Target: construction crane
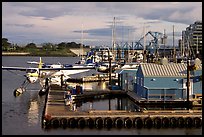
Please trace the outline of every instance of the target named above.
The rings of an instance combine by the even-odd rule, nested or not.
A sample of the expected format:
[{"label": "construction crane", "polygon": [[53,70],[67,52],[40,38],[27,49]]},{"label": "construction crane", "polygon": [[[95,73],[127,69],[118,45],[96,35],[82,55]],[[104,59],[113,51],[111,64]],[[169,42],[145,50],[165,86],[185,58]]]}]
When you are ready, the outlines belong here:
[{"label": "construction crane", "polygon": [[145,44],[147,50],[148,49],[158,49],[159,47],[159,42],[158,44],[159,39],[161,39],[163,35],[162,33],[158,32],[148,31],[145,35],[136,42],[135,41],[134,49],[143,49],[144,47],[145,46],[141,43],[144,39],[146,37],[149,35],[154,39],[150,40],[149,44],[146,46]]}]

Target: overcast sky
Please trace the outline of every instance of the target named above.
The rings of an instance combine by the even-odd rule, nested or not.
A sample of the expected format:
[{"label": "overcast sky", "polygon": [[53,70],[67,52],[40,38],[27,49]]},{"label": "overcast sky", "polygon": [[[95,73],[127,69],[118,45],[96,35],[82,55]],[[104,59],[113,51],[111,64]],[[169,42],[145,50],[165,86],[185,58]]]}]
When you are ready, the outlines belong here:
[{"label": "overcast sky", "polygon": [[196,21],[202,21],[202,2],[15,2],[2,2],[2,37],[8,38],[9,42],[13,43],[22,44],[33,42],[37,44],[51,42],[51,43],[70,42],[82,43],[86,45],[90,45],[99,46],[103,45],[110,46],[112,42],[112,36],[113,20],[115,16],[115,33],[116,43],[131,41],[138,41],[147,31],[166,33],[168,40],[167,44],[172,45],[173,31],[173,25],[174,27],[175,44],[177,44],[177,40],[181,38],[181,32]]}]

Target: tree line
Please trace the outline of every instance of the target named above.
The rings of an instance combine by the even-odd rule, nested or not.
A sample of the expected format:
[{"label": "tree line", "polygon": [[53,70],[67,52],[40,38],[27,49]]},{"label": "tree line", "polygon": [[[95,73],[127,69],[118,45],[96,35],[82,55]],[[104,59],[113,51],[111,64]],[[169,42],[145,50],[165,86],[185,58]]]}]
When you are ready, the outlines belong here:
[{"label": "tree line", "polygon": [[7,38],[2,38],[2,52],[28,52],[32,55],[67,55],[73,53],[70,50],[70,48],[81,48],[83,45],[83,48],[90,48],[90,46],[86,46],[81,44],[82,43],[70,42],[62,42],[58,44],[54,44],[49,42],[40,44],[41,45],[36,45],[36,44],[32,42],[27,44],[24,46],[16,44],[11,43]]},{"label": "tree line", "polygon": [[[39,48],[43,50],[52,50],[54,51],[58,49],[73,48],[80,48],[81,46],[80,42],[79,44],[78,44],[74,42],[62,42],[58,44],[48,43],[50,42],[44,43],[43,43],[37,46],[36,44],[32,42],[27,44],[28,45],[22,46],[20,46],[17,44],[10,43],[7,38],[2,38],[2,51],[14,51],[14,50],[18,51],[19,50],[23,51],[27,49],[32,49]],[[90,46],[87,46],[83,45],[83,48],[90,48]]]}]

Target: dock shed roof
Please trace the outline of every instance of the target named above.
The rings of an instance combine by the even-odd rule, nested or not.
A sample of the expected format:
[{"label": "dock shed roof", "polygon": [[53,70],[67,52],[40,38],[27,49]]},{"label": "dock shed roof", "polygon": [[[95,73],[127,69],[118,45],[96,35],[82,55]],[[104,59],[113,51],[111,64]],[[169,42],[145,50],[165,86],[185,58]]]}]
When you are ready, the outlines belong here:
[{"label": "dock shed roof", "polygon": [[[143,63],[139,66],[141,67],[142,74],[143,72],[144,77],[153,76],[157,77],[162,76],[167,77],[165,76],[170,77],[183,77],[187,75],[187,64],[179,63],[170,63],[165,65],[152,63]],[[200,65],[199,64],[198,69],[202,69],[202,65]]]}]

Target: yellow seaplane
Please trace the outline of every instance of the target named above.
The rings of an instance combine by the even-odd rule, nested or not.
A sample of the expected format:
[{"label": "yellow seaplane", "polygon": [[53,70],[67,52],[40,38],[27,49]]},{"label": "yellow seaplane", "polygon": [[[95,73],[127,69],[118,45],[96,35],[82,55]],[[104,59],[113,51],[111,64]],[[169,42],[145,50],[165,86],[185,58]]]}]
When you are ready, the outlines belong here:
[{"label": "yellow seaplane", "polygon": [[20,87],[14,90],[14,96],[18,96],[22,94],[26,91],[26,88],[28,84],[32,84],[38,82],[39,82],[42,88],[39,93],[39,95],[43,95],[49,89],[48,82],[50,80],[54,81],[58,84],[62,82],[62,78],[66,80],[66,78],[69,78],[69,75],[83,72],[88,71],[91,69],[95,69],[95,67],[93,66],[77,66],[69,65],[53,64],[47,65],[44,63],[42,61],[41,56],[39,62],[28,62],[26,63],[33,64],[38,64],[38,67],[10,67],[2,66],[2,70],[15,71],[25,71],[26,73],[24,76],[26,77],[25,81],[22,83]]}]

